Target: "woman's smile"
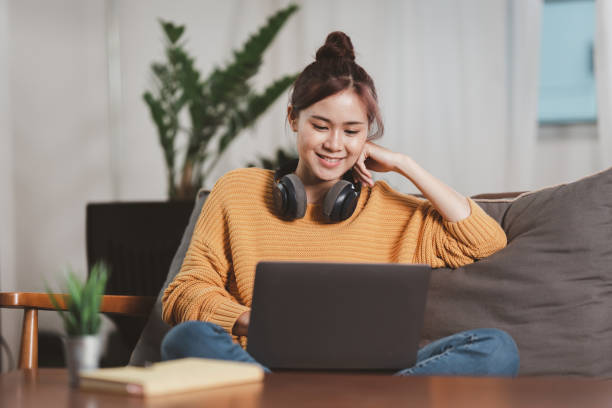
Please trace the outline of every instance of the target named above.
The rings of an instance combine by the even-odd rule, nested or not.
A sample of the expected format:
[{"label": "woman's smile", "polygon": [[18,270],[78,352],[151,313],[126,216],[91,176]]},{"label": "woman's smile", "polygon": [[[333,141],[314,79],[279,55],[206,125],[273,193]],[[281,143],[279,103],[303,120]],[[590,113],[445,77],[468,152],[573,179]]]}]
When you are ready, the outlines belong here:
[{"label": "woman's smile", "polygon": [[322,155],[318,153],[315,153],[318,157],[321,164],[328,168],[334,168],[340,165],[344,159],[345,158],[335,158],[328,156]]}]

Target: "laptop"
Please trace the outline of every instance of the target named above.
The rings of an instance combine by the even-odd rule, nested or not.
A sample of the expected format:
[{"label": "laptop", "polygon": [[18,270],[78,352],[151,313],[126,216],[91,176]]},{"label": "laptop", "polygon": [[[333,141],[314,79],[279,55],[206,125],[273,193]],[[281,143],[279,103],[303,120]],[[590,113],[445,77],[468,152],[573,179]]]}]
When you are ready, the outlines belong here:
[{"label": "laptop", "polygon": [[430,265],[414,264],[384,264],[297,262],[265,262],[257,263],[248,337],[247,351],[260,363],[274,370],[346,370],[395,371],[413,366],[416,362],[431,269]]}]

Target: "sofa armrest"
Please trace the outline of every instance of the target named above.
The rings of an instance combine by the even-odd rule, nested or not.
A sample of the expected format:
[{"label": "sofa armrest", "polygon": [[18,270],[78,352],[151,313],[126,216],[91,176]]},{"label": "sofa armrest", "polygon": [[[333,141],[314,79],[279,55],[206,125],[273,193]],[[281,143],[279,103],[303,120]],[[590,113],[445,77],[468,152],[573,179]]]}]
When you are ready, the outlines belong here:
[{"label": "sofa armrest", "polygon": [[[46,293],[18,292],[2,292],[0,296],[0,308],[24,309],[24,314],[20,348],[19,369],[33,369],[38,367],[38,310],[56,310]],[[134,316],[147,317],[157,298],[149,296],[111,295],[103,295],[101,303],[100,312]],[[57,294],[58,304],[66,311],[65,295]]]}]

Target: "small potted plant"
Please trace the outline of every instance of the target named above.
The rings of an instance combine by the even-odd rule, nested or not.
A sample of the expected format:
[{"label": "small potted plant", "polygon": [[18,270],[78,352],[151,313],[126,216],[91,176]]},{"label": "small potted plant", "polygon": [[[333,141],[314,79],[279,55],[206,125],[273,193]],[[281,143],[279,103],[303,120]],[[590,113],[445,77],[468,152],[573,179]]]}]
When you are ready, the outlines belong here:
[{"label": "small potted plant", "polygon": [[66,362],[69,373],[70,383],[73,387],[78,386],[79,372],[97,369],[101,350],[101,340],[98,334],[100,329],[101,321],[99,312],[102,298],[108,276],[108,270],[104,263],[97,263],[91,269],[88,279],[83,283],[69,268],[66,280],[66,288],[68,293],[64,295],[54,295],[47,287],[47,292],[51,302],[62,318],[67,336],[64,339],[64,346]]}]

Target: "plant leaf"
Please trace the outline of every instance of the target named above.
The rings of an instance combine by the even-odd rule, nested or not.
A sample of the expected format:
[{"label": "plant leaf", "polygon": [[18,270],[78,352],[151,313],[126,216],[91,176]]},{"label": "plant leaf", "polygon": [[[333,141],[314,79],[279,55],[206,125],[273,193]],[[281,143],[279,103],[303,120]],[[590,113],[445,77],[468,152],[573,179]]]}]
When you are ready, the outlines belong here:
[{"label": "plant leaf", "polygon": [[241,130],[252,125],[260,115],[264,113],[289,86],[295,82],[298,74],[285,76],[277,80],[266,88],[261,94],[255,94],[249,97],[246,108],[241,111],[235,111],[229,117],[229,121],[226,132],[222,135],[219,141],[218,151],[219,155],[223,153],[229,145],[236,137]]},{"label": "plant leaf", "polygon": [[90,275],[84,284],[81,281],[69,267],[66,279],[67,288],[69,293],[65,298],[67,312],[61,312],[59,302],[47,285],[46,289],[51,302],[62,317],[65,329],[68,335],[79,335],[96,334],[99,329],[101,321],[99,313],[102,296],[105,288],[108,276],[108,267],[103,263],[97,263],[92,268]]},{"label": "plant leaf", "polygon": [[287,7],[278,11],[267,20],[266,24],[259,29],[257,33],[251,35],[241,50],[234,52],[234,61],[228,65],[223,69],[215,69],[206,81],[211,96],[211,100],[213,104],[229,102],[230,106],[236,106],[231,102],[234,102],[236,97],[242,95],[246,95],[250,88],[245,82],[257,72],[262,61],[263,54],[290,16],[297,11],[299,7],[293,3]]},{"label": "plant leaf", "polygon": [[46,281],[45,282],[45,289],[50,300],[53,306],[56,310],[60,316],[64,324],[64,327],[67,332],[68,330],[68,319],[65,312],[64,312],[60,306],[58,301],[54,294],[50,289]]},{"label": "plant leaf", "polygon": [[[208,173],[218,161],[221,154],[245,127],[251,126],[273,101],[258,100],[251,104],[251,98],[266,95],[254,95],[248,80],[258,72],[264,53],[291,15],[299,9],[297,5],[291,4],[273,14],[233,55],[229,62],[222,67],[215,68],[204,81],[195,65],[195,60],[185,49],[182,39],[186,27],[169,21],[159,20],[165,39],[165,61],[151,64],[153,79],[153,90],[144,93],[143,98],[148,107],[157,130],[167,167],[168,194],[171,200],[179,196],[195,194]],[[186,148],[177,155],[178,150],[175,146],[178,135],[187,134]],[[191,127],[187,129],[180,125],[181,112],[187,107]],[[213,163],[206,170],[204,165],[210,158]],[[213,139],[218,145],[214,148],[208,148]],[[179,165],[177,157],[182,157],[183,162]]]},{"label": "plant leaf", "polygon": [[68,268],[68,275],[66,280],[69,298],[67,303],[67,307],[70,311],[73,307],[79,308],[81,304],[81,296],[83,289],[82,284],[77,276],[73,272],[69,266]]},{"label": "plant leaf", "polygon": [[184,32],[185,26],[176,26],[171,22],[167,22],[160,19],[160,23],[166,36],[171,44],[175,44],[180,38]]}]

